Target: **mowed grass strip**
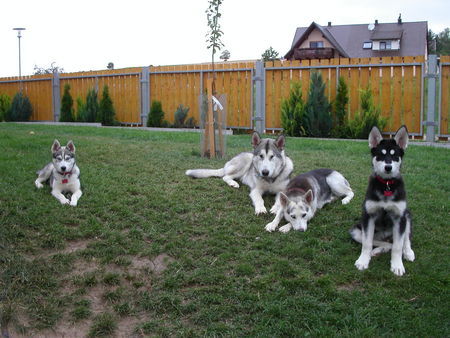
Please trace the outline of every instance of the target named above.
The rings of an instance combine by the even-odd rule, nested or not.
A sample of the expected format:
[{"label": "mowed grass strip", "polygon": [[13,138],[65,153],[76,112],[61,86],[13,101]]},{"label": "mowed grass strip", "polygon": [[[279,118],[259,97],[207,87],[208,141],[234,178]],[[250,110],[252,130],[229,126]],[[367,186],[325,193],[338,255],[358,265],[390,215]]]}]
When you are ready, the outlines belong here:
[{"label": "mowed grass strip", "polygon": [[[236,189],[229,188],[221,179],[192,180],[183,174],[189,168],[219,168],[232,156],[251,149],[249,135],[228,136],[227,141],[227,158],[211,160],[199,157],[200,135],[196,133],[154,132],[132,129],[31,125],[2,123],[0,127],[0,320],[2,332],[14,335],[145,336],[306,336],[449,336],[448,233],[450,185],[449,150],[411,145],[406,152],[403,169],[414,226],[413,249],[416,254],[416,262],[405,262],[406,275],[398,278],[389,271],[390,254],[374,257],[368,270],[360,273],[353,265],[360,252],[360,246],[351,241],[348,230],[359,218],[371,164],[367,142],[287,138],[286,152],[293,159],[296,174],[317,168],[326,167],[338,170],[347,178],[355,192],[355,198],[346,206],[334,202],[318,212],[305,233],[292,231],[288,234],[264,232],[264,226],[273,219],[271,215],[255,216],[246,185]],[[77,207],[63,206],[51,195],[49,186],[39,190],[34,187],[35,173],[51,159],[50,148],[55,137],[63,144],[72,139],[77,147],[77,162],[80,168],[83,194]],[[266,196],[266,207],[273,205],[273,196]]]}]

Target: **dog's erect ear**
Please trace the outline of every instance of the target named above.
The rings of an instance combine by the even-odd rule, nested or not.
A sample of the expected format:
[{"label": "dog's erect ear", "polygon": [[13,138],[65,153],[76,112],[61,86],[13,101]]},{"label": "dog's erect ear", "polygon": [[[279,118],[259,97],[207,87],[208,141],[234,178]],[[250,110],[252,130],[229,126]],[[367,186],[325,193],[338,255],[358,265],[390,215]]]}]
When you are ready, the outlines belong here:
[{"label": "dog's erect ear", "polygon": [[399,129],[396,133],[394,138],[397,144],[400,148],[404,150],[407,148],[408,142],[408,132],[406,126],[403,125],[403,126],[399,128]]},{"label": "dog's erect ear", "polygon": [[312,204],[311,203],[313,199],[313,193],[311,189],[309,189],[304,196],[305,200],[308,204]]},{"label": "dog's erect ear", "polygon": [[252,138],[252,145],[254,148],[258,146],[260,144],[261,140],[259,133],[255,131],[254,133],[253,131]]},{"label": "dog's erect ear", "polygon": [[74,144],[72,140],[71,140],[67,143],[66,148],[73,153],[75,153],[75,148]]},{"label": "dog's erect ear", "polygon": [[379,129],[377,128],[379,127],[374,126],[371,131],[368,138],[369,142],[369,147],[371,148],[376,148],[383,138]]},{"label": "dog's erect ear", "polygon": [[289,198],[282,192],[280,192],[280,197],[279,195],[280,201],[280,202],[283,208],[286,207],[286,206],[289,202]]},{"label": "dog's erect ear", "polygon": [[279,135],[275,141],[275,143],[277,147],[279,150],[283,150],[285,146],[285,137],[282,133],[281,135]]},{"label": "dog's erect ear", "polygon": [[51,150],[53,152],[57,152],[61,147],[61,146],[58,140],[56,139],[55,139],[52,145]]}]

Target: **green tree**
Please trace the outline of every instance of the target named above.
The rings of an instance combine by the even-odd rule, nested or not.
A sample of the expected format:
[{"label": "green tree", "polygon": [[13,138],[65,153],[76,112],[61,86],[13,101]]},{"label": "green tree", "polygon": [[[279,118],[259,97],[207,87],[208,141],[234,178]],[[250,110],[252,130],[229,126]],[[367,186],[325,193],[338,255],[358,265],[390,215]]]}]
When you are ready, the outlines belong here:
[{"label": "green tree", "polygon": [[446,55],[450,55],[450,28],[446,28],[441,32],[436,34],[430,29],[427,34],[428,54]]},{"label": "green tree", "polygon": [[164,113],[162,109],[162,105],[160,101],[153,101],[152,102],[147,122],[147,127],[160,127],[163,125]]},{"label": "green tree", "polygon": [[86,111],[86,121],[84,122],[98,122],[99,110],[99,105],[97,95],[97,93],[95,89],[90,89],[87,94],[86,101],[85,109]]},{"label": "green tree", "polygon": [[118,122],[115,118],[115,111],[114,109],[112,100],[109,94],[109,89],[107,85],[103,86],[102,98],[100,102],[99,109],[100,122],[104,125],[116,125],[119,123]]},{"label": "green tree", "polygon": [[87,116],[86,105],[84,101],[83,101],[81,97],[77,97],[76,103],[77,101],[77,106],[76,121],[81,122],[87,122]]},{"label": "green tree", "polygon": [[1,94],[0,97],[0,122],[4,121],[5,120],[8,115],[9,117],[11,106],[11,99],[8,95],[4,94]]},{"label": "green tree", "polygon": [[62,122],[73,122],[74,120],[74,114],[73,101],[72,97],[70,93],[70,85],[65,83],[63,96],[61,100],[61,112],[59,121]]},{"label": "green tree", "polygon": [[28,121],[32,115],[33,109],[30,101],[28,97],[21,92],[17,92],[12,101],[11,108],[5,118],[8,121]]},{"label": "green tree", "polygon": [[285,133],[289,136],[301,136],[305,134],[305,131],[302,125],[303,116],[305,111],[305,103],[302,97],[301,82],[293,82],[291,86],[289,98],[282,101],[281,108],[281,123]]},{"label": "green tree", "polygon": [[332,125],[331,112],[331,106],[325,95],[325,85],[320,72],[313,72],[311,75],[310,85],[308,98],[305,110],[304,118],[302,124],[305,128],[307,136],[315,137],[329,137]]},{"label": "green tree", "polygon": [[347,133],[347,137],[351,138],[362,139],[367,139],[370,132],[373,126],[377,126],[382,131],[386,125],[387,120],[381,116],[381,109],[374,104],[372,92],[369,86],[367,88],[361,90],[361,110],[355,115],[353,119],[348,122]]},{"label": "green tree", "polygon": [[269,61],[277,59],[279,57],[279,53],[270,46],[261,56],[262,60],[265,61]]},{"label": "green tree", "polygon": [[333,103],[333,122],[332,137],[342,137],[342,134],[345,134],[346,119],[347,111],[347,107],[349,100],[348,91],[348,87],[343,77],[340,77],[338,83],[337,92],[336,97]]},{"label": "green tree", "polygon": [[450,55],[450,29],[445,27],[444,31],[440,32],[436,37],[436,53],[439,55]]}]

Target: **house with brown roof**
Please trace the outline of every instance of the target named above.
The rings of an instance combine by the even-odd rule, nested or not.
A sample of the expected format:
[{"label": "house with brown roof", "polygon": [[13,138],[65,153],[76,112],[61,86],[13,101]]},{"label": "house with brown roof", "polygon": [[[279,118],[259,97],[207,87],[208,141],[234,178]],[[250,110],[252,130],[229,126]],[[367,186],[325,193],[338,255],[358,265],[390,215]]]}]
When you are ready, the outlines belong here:
[{"label": "house with brown roof", "polygon": [[426,21],[416,22],[405,22],[399,17],[396,23],[379,23],[378,20],[370,24],[338,25],[333,25],[329,21],[327,26],[322,26],[312,21],[310,26],[297,28],[291,48],[285,56],[286,59],[294,60],[332,58],[340,57],[351,58],[381,57],[398,56],[423,56],[427,55],[427,32],[428,30]]}]

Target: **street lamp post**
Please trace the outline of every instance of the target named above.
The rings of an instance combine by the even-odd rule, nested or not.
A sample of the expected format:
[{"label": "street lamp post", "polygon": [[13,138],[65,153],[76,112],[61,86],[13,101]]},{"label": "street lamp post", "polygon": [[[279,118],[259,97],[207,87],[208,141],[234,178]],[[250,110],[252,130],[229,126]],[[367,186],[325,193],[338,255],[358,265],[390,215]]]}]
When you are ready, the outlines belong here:
[{"label": "street lamp post", "polygon": [[21,31],[25,30],[25,28],[13,28],[14,31],[15,29],[18,33],[17,38],[18,36],[19,50],[19,80],[21,80],[21,46],[20,42],[21,36]]}]

